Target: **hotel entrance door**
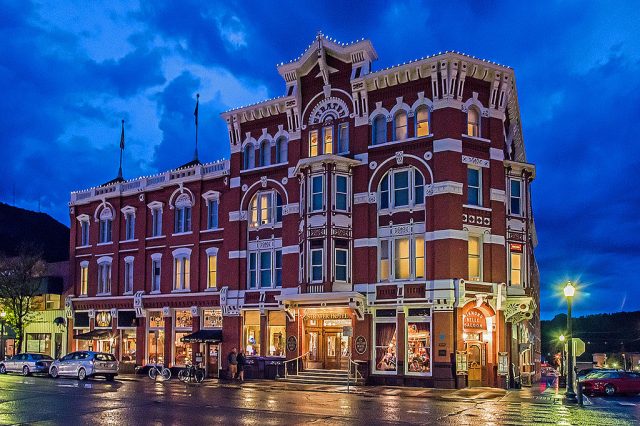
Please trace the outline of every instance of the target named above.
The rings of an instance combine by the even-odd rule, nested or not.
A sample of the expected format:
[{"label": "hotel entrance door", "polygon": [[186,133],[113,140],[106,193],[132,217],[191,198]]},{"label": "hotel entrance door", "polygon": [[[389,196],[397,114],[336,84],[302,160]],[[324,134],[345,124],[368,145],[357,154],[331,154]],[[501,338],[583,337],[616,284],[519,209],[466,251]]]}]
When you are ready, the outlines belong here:
[{"label": "hotel entrance door", "polygon": [[348,367],[349,353],[351,344],[350,337],[343,336],[342,331],[342,327],[351,325],[351,319],[343,319],[335,320],[314,320],[305,322],[305,341],[306,349],[309,353],[308,368],[315,369],[335,369],[346,370]]}]

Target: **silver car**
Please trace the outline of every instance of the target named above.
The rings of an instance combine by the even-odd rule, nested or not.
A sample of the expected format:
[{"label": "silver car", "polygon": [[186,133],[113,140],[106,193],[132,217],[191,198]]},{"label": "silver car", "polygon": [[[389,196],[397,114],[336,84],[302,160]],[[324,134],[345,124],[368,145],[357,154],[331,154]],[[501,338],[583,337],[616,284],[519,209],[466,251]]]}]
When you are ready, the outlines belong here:
[{"label": "silver car", "polygon": [[4,374],[8,372],[20,372],[22,375],[27,376],[33,373],[48,373],[50,365],[54,360],[50,356],[36,353],[22,353],[6,359],[4,361],[0,361],[0,374]]},{"label": "silver car", "polygon": [[86,351],[73,352],[53,362],[48,370],[51,377],[56,378],[60,376],[69,376],[78,378],[80,380],[85,380],[89,377],[103,376],[108,381],[112,381],[118,374],[118,363],[113,354],[100,352]]}]

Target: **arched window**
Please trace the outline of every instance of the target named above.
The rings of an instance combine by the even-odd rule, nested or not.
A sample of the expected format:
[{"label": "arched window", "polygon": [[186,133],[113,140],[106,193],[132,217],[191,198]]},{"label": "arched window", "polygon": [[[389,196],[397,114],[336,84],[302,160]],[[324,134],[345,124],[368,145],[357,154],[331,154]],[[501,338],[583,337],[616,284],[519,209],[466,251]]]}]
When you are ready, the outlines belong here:
[{"label": "arched window", "polygon": [[373,123],[373,144],[376,145],[381,144],[386,142],[387,128],[386,117],[381,114],[374,118]]},{"label": "arched window", "polygon": [[391,170],[383,177],[379,185],[378,193],[379,195],[379,206],[380,210],[392,208],[397,208],[418,206],[424,204],[424,175],[414,167],[405,167]]},{"label": "arched window", "polygon": [[99,243],[108,243],[112,241],[112,228],[113,212],[109,207],[105,207],[100,213],[99,219],[100,219],[99,239]]},{"label": "arched window", "polygon": [[426,136],[430,134],[429,111],[426,106],[422,105],[417,109],[415,117],[416,117],[416,136],[421,137]]},{"label": "arched window", "polygon": [[394,140],[402,140],[406,139],[408,135],[407,128],[407,113],[402,110],[395,115],[394,120]]},{"label": "arched window", "polygon": [[191,199],[187,193],[183,193],[177,197],[175,204],[175,223],[174,232],[177,233],[191,232],[191,212],[193,203],[192,203]]},{"label": "arched window", "polygon": [[271,159],[271,150],[270,143],[267,139],[261,143],[260,150],[260,159],[259,157],[260,166],[266,166],[270,165]]},{"label": "arched window", "polygon": [[262,225],[268,225],[278,223],[282,221],[282,198],[277,191],[272,190],[270,191],[266,191],[258,192],[252,199],[249,206],[249,227],[258,227]]},{"label": "arched window", "polygon": [[247,170],[253,168],[255,164],[255,157],[254,148],[252,144],[247,144],[247,145],[244,150],[244,169]]},{"label": "arched window", "polygon": [[286,138],[284,137],[280,137],[276,142],[276,163],[283,163],[288,161],[288,143]]},{"label": "arched window", "polygon": [[480,119],[479,121],[480,115],[478,109],[474,107],[469,107],[467,115],[467,133],[469,136],[478,137],[480,136]]}]

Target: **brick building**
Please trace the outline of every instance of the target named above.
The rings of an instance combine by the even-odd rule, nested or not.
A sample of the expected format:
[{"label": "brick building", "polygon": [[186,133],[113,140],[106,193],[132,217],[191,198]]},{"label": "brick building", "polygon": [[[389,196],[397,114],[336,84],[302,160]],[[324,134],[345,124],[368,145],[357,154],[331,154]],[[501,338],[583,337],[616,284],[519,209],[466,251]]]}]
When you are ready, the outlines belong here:
[{"label": "brick building", "polygon": [[257,376],[274,360],[295,359],[309,369],[347,369],[353,360],[370,383],[405,384],[440,387],[503,386],[534,374],[539,363],[539,281],[533,250],[536,243],[529,188],[536,168],[526,162],[513,69],[451,51],[377,71],[371,68],[378,55],[368,39],[343,45],[320,34],[298,59],[277,67],[286,84],[284,96],[222,113],[228,127],[231,159],[203,164],[196,161],[158,175],[111,183],[71,194],[71,260],[76,292],[65,302],[71,326],[70,346],[114,351],[119,358],[140,365],[157,361],[171,366],[184,364],[194,351],[203,352],[211,373],[225,368],[224,356],[234,346],[247,350]]}]

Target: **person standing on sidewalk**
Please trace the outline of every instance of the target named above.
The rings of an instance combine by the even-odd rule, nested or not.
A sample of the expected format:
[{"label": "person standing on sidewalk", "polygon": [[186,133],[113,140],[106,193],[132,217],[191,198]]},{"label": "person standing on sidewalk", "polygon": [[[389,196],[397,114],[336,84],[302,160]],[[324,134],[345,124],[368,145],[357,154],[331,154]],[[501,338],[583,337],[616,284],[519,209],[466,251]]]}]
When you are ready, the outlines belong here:
[{"label": "person standing on sidewalk", "polygon": [[232,380],[236,378],[238,370],[237,348],[234,347],[230,353],[228,354],[229,374],[229,378]]},{"label": "person standing on sidewalk", "polygon": [[244,380],[244,370],[246,363],[246,357],[242,349],[241,348],[237,356],[237,363],[238,377],[241,382],[245,381]]}]

